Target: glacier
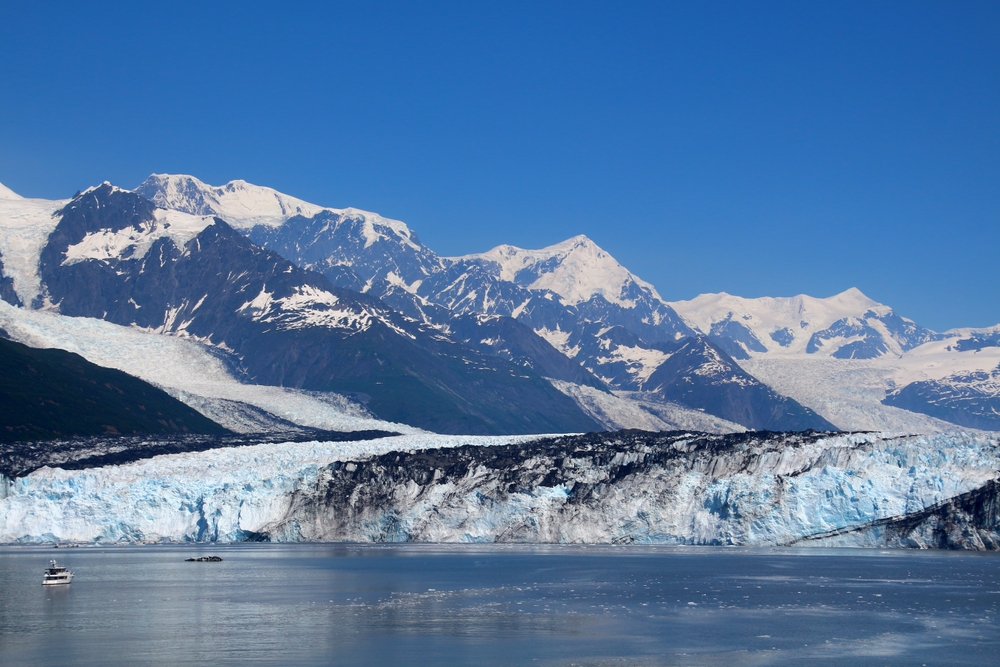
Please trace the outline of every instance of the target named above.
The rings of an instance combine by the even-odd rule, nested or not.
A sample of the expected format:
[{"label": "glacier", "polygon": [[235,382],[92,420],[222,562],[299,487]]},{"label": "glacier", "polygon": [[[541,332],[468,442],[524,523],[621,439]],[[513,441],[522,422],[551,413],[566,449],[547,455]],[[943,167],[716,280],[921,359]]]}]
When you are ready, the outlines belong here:
[{"label": "glacier", "polygon": [[741,425],[665,400],[653,393],[615,391],[610,393],[592,387],[549,378],[549,382],[563,393],[569,396],[589,415],[607,430],[637,429],[651,431],[686,430],[713,433],[726,433],[741,432],[748,430]]},{"label": "glacier", "polygon": [[471,444],[486,446],[519,442],[539,436],[444,436],[428,434],[400,436],[353,442],[268,443],[190,453],[158,456],[131,464],[75,470],[45,467],[13,480],[0,475],[0,542],[97,542],[240,541],[248,539],[284,514],[295,491],[315,479],[321,469],[332,462],[374,455],[397,449],[445,448]]},{"label": "glacier", "polygon": [[[92,363],[124,371],[162,388],[174,397],[235,432],[251,432],[267,426],[267,414],[303,427],[340,431],[386,430],[404,433],[420,433],[420,429],[408,425],[376,419],[360,404],[336,393],[307,391],[283,387],[241,383],[231,372],[217,350],[192,337],[160,335],[135,327],[127,327],[91,318],[62,316],[54,312],[20,308],[0,301],[0,326],[11,339],[34,347],[62,349],[79,354]],[[261,418],[250,418],[253,408],[261,412]]]},{"label": "glacier", "polygon": [[[801,543],[811,537],[845,532],[889,518],[905,516],[987,484],[997,476],[997,441],[972,435],[887,438],[879,434],[792,434],[756,433],[722,435],[624,432],[562,438],[519,447],[510,446],[475,452],[467,448],[404,455],[392,454],[325,468],[316,484],[297,493],[286,518],[266,530],[274,539],[374,541],[716,544],[762,546]],[[860,532],[856,546],[872,546]]]},{"label": "glacier", "polygon": [[762,355],[739,362],[748,372],[783,395],[791,397],[803,405],[814,410],[838,426],[845,429],[930,434],[951,432],[959,429],[956,425],[936,418],[884,404],[887,388],[897,386],[896,378],[906,370],[906,359],[878,359],[868,360],[771,356]]},{"label": "glacier", "polygon": [[[1000,467],[1000,441],[994,436],[960,433],[925,436],[891,436],[884,434],[783,434],[760,432],[722,435],[627,431],[570,436],[468,437],[410,434],[363,442],[265,444],[155,457],[131,464],[79,470],[44,468],[0,484],[0,542],[327,541],[519,542],[755,545],[828,544],[832,538],[840,546],[886,546],[886,531],[873,529],[895,520],[918,515],[963,495],[995,487]],[[954,547],[1000,544],[995,517],[992,524]],[[887,546],[937,546],[930,535],[917,530]]]}]

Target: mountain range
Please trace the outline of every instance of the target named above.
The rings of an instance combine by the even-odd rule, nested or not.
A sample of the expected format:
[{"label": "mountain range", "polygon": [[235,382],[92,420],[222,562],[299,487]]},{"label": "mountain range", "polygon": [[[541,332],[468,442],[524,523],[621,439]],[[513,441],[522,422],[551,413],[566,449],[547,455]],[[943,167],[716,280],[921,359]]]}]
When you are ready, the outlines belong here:
[{"label": "mountain range", "polygon": [[[710,293],[688,301],[667,301],[587,237],[579,236],[538,251],[504,245],[479,254],[443,258],[429,248],[404,223],[356,209],[324,208],[242,180],[212,187],[190,176],[153,175],[132,191],[104,183],[61,201],[24,199],[0,185],[0,293],[12,338],[28,342],[32,313],[47,315],[52,338],[67,348],[85,345],[65,318],[92,318],[148,336],[182,339],[218,361],[234,382],[251,387],[280,387],[357,414],[443,433],[553,433],[631,427],[653,430],[893,430],[934,433],[959,427],[1000,430],[1000,328],[934,332],[851,289],[832,297],[746,298]],[[157,377],[157,384],[231,429],[224,409],[193,389],[196,382]],[[115,367],[152,380],[154,360],[132,359]],[[242,407],[275,412],[275,405],[250,398]]]}]

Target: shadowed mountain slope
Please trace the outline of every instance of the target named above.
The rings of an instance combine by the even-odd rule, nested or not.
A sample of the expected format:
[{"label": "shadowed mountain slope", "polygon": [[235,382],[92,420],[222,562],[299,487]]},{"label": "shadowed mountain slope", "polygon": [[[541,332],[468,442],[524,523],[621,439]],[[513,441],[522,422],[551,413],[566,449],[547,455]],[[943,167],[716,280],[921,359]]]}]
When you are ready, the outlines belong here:
[{"label": "shadowed mountain slope", "polygon": [[163,434],[172,433],[225,434],[227,430],[152,385],[120,371],[95,365],[73,353],[54,349],[36,349],[5,339],[0,339],[0,441],[35,440],[106,434]]}]

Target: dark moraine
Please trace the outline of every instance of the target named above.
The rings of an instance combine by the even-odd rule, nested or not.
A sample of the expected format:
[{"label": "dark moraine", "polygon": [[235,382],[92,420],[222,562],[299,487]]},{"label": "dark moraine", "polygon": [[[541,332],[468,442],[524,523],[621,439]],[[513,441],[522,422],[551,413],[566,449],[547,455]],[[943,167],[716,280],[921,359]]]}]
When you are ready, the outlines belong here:
[{"label": "dark moraine", "polygon": [[343,442],[367,440],[398,435],[393,432],[374,430],[347,432],[300,429],[293,432],[258,434],[234,434],[218,436],[184,434],[168,436],[95,437],[50,441],[33,441],[0,443],[0,474],[12,479],[24,476],[44,466],[57,467],[66,470],[77,470],[125,464],[161,455],[197,452],[213,449],[271,443],[320,441],[329,442]]}]

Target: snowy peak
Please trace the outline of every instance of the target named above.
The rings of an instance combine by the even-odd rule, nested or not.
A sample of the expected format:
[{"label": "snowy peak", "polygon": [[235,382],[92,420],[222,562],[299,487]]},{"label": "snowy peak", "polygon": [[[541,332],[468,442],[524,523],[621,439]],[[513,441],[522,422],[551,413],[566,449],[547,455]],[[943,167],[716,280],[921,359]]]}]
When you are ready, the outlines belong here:
[{"label": "snowy peak", "polygon": [[97,185],[91,186],[81,192],[74,197],[72,201],[76,201],[81,199],[98,191],[105,193],[128,193],[132,192],[114,185],[109,181],[105,180],[101,184]]},{"label": "snowy peak", "polygon": [[936,338],[937,334],[893,312],[891,308],[872,300],[855,287],[825,299],[809,296],[744,298],[722,293],[701,295],[691,300],[669,304],[689,322],[721,344],[727,352],[737,358],[744,359],[763,353],[790,354],[820,354],[837,358],[871,359],[889,354],[897,355]]},{"label": "snowy peak", "polygon": [[24,198],[11,190],[1,183],[0,184],[0,200],[19,200]]},{"label": "snowy peak", "polygon": [[508,245],[502,245],[484,253],[455,258],[451,261],[478,261],[492,263],[499,269],[499,279],[513,282],[532,290],[547,290],[559,295],[567,305],[577,305],[599,295],[610,303],[629,308],[635,305],[637,291],[645,292],[656,300],[662,301],[653,287],[632,274],[608,253],[583,234],[540,250],[527,250]]},{"label": "snowy peak", "polygon": [[803,329],[824,329],[841,318],[860,315],[870,310],[889,312],[889,308],[869,298],[855,287],[828,298],[819,298],[810,296],[745,298],[724,293],[703,294],[691,300],[674,302],[670,304],[690,322],[706,333],[717,323],[727,319],[754,323],[755,327],[771,325],[794,326]]},{"label": "snowy peak", "polygon": [[106,262],[114,260],[135,260],[144,257],[157,240],[165,237],[170,239],[177,248],[181,249],[207,227],[216,221],[212,216],[196,215],[156,207],[133,192],[116,187],[107,181],[100,185],[89,188],[74,198],[61,212],[66,223],[58,226],[56,236],[49,239],[59,247],[64,243],[62,265],[70,265],[88,260]]},{"label": "snowy peak", "polygon": [[319,206],[282,193],[269,187],[254,185],[242,180],[233,180],[221,186],[209,185],[190,175],[153,174],[134,190],[160,207],[196,215],[209,215],[221,218],[235,228],[246,230],[259,226],[278,227],[294,217],[314,218],[325,211],[360,224],[366,243],[370,245],[390,236],[396,236],[413,245],[418,243],[415,236],[403,222],[386,218],[374,213],[354,208],[339,209]]},{"label": "snowy peak", "polygon": [[222,186],[211,186],[192,176],[185,175],[153,174],[134,190],[161,207],[197,215],[211,215],[220,217],[235,227],[252,227],[256,225],[276,226],[297,215],[311,217],[322,211],[321,207],[281,193],[271,188],[254,185],[242,180],[234,180]]},{"label": "snowy peak", "polygon": [[368,247],[380,241],[390,241],[397,240],[414,249],[422,249],[422,245],[414,233],[401,221],[385,218],[379,214],[350,207],[343,209],[326,209],[340,215],[343,219],[361,223],[362,233],[365,240],[365,246]]}]

